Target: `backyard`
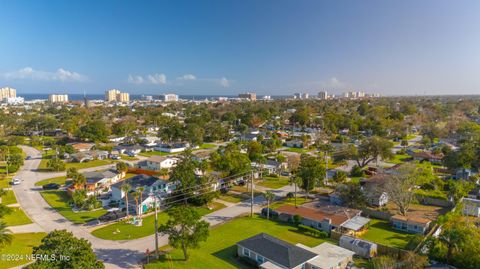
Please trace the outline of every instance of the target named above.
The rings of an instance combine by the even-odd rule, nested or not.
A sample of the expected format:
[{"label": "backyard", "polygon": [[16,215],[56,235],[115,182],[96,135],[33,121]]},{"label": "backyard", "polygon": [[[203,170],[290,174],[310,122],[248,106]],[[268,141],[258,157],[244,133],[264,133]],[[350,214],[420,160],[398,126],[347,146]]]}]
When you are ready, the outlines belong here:
[{"label": "backyard", "polygon": [[101,216],[107,212],[105,209],[100,209],[92,211],[84,211],[76,212],[72,211],[72,209],[69,204],[69,197],[66,191],[42,191],[41,194],[47,203],[59,213],[72,222],[77,224],[81,224],[89,222],[96,219]]},{"label": "backyard", "polygon": [[372,219],[369,224],[368,232],[359,237],[366,240],[377,243],[392,247],[403,249],[405,248],[410,240],[416,236],[413,234],[404,232],[393,229],[388,221],[375,219]]},{"label": "backyard", "polygon": [[[210,235],[206,242],[202,243],[199,249],[189,250],[190,258],[187,262],[183,260],[183,254],[181,250],[176,249],[161,257],[159,262],[146,265],[146,268],[253,268],[241,262],[236,256],[236,243],[254,235],[264,232],[294,244],[299,243],[312,247],[324,242],[325,240],[298,233],[296,228],[287,224],[271,221],[255,216],[254,218],[246,217],[240,217],[210,230]],[[168,246],[163,249],[169,249]]]}]

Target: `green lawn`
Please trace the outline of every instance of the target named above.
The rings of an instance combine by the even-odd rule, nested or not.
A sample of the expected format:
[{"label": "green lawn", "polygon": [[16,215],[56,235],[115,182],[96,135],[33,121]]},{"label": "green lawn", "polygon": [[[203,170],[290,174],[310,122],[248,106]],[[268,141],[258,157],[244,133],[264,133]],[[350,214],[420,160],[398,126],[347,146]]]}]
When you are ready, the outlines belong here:
[{"label": "green lawn", "polygon": [[257,217],[252,218],[248,217],[241,217],[214,228],[210,231],[210,235],[207,241],[201,244],[199,249],[189,250],[190,258],[186,263],[183,259],[183,253],[179,250],[174,250],[168,254],[161,257],[160,261],[152,264],[147,264],[145,268],[243,268],[253,268],[241,262],[236,256],[236,243],[259,233],[264,232],[294,244],[299,243],[312,247],[324,242],[324,239],[314,238],[297,232],[297,229],[287,224],[270,221]]},{"label": "green lawn", "polygon": [[171,153],[156,151],[150,151],[146,152],[142,152],[138,154],[145,157],[158,156],[165,156],[177,154],[179,153]]},{"label": "green lawn", "polygon": [[10,188],[11,186],[10,187],[10,182],[12,177],[11,176],[7,177],[5,175],[5,178],[0,179],[0,189],[6,188]]},{"label": "green lawn", "polygon": [[[109,240],[127,240],[140,238],[154,234],[154,225],[155,215],[150,215],[142,219],[143,221],[142,226],[135,226],[124,221],[120,221],[103,227],[95,230],[91,233],[96,237]],[[198,211],[202,216],[215,211],[226,206],[220,203],[219,203],[211,203],[212,211],[205,207],[198,208]],[[168,215],[164,212],[158,213],[159,225],[165,223],[168,219]]]},{"label": "green lawn", "polygon": [[216,145],[214,144],[209,143],[206,143],[202,144],[200,147],[199,145],[199,149],[211,149],[216,147]]},{"label": "green lawn", "polygon": [[28,224],[33,223],[23,211],[21,208],[17,207],[12,207],[10,208],[14,211],[12,213],[5,216],[1,219],[1,221],[6,223],[7,226],[15,226]]},{"label": "green lawn", "polygon": [[[287,198],[280,201],[275,202],[272,204],[270,206],[271,209],[276,209],[283,205],[287,205],[285,204],[291,205],[295,205],[295,199],[293,198]],[[308,202],[312,202],[314,200],[308,199],[307,199],[304,197],[299,197],[297,193],[297,206]]]},{"label": "green lawn", "polygon": [[74,223],[78,224],[82,224],[96,219],[101,216],[107,212],[105,209],[101,209],[93,211],[85,212],[73,212],[71,208],[68,203],[69,197],[66,191],[43,191],[40,192],[42,196],[48,204],[66,218]]},{"label": "green lawn", "polygon": [[[4,254],[14,254],[19,257],[24,257],[27,255],[32,254],[32,250],[34,246],[38,246],[40,243],[42,238],[46,236],[46,233],[21,233],[19,234],[14,234],[12,244],[11,244],[0,250],[0,257]],[[27,263],[30,261],[23,259],[12,261],[7,261],[3,259],[0,259],[0,268],[10,268],[22,265]]]},{"label": "green lawn", "polygon": [[290,152],[300,153],[301,154],[306,153],[309,151],[303,148],[286,148],[285,151]]},{"label": "green lawn", "polygon": [[412,158],[410,155],[406,154],[394,154],[392,159],[388,160],[387,162],[395,164],[399,164],[404,163],[413,159]]},{"label": "green lawn", "polygon": [[388,221],[380,220],[376,219],[372,219],[369,224],[368,230],[361,238],[377,243],[392,247],[403,249],[407,246],[408,242],[416,235],[407,233],[393,229]]},{"label": "green lawn", "polygon": [[227,202],[234,203],[238,203],[246,199],[240,195],[239,195],[232,193],[228,193],[226,194],[222,194],[217,198]]},{"label": "green lawn", "polygon": [[7,190],[5,195],[1,197],[2,199],[2,204],[8,205],[12,204],[16,204],[17,202],[14,192],[11,190]]},{"label": "green lawn", "polygon": [[266,176],[268,177],[263,177],[263,179],[255,183],[260,186],[273,189],[278,189],[287,185],[290,183],[289,179],[286,177],[278,176],[280,177],[270,177]]},{"label": "green lawn", "polygon": [[39,181],[35,183],[35,186],[42,186],[46,184],[52,183],[56,183],[61,185],[65,185],[66,181],[66,176],[63,176],[59,177],[51,178]]},{"label": "green lawn", "polygon": [[131,161],[135,161],[139,159],[138,158],[129,156],[124,154],[121,154],[123,155],[119,155],[121,156],[121,160]]},{"label": "green lawn", "polygon": [[81,169],[93,167],[106,165],[115,163],[111,160],[94,160],[90,161],[81,163],[66,163],[66,169],[73,167],[78,168],[76,169]]}]

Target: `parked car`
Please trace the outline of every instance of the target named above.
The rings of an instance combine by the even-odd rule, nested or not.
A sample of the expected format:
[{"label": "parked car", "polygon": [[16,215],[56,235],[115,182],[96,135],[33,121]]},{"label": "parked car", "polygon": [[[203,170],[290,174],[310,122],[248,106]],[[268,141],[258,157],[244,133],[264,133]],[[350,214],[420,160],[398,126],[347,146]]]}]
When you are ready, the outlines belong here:
[{"label": "parked car", "polygon": [[31,156],[26,156],[25,160],[30,160],[31,158]]},{"label": "parked car", "polygon": [[45,190],[55,190],[60,188],[60,185],[56,183],[49,183],[44,185],[41,187]]},{"label": "parked car", "polygon": [[12,181],[12,185],[19,185],[21,182],[22,181],[18,178],[13,178]]}]

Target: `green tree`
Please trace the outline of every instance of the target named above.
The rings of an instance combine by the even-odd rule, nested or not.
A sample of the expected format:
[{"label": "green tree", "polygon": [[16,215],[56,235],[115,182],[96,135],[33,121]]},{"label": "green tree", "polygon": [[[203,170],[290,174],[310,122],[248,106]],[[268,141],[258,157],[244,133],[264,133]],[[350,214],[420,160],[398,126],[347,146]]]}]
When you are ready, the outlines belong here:
[{"label": "green tree", "polygon": [[116,170],[120,173],[125,173],[127,172],[129,167],[128,166],[125,162],[118,162],[116,165]]},{"label": "green tree", "polygon": [[124,193],[126,209],[127,219],[129,216],[129,212],[128,199],[128,195],[131,190],[131,185],[127,183],[123,183],[121,187],[121,191]]},{"label": "green tree", "polygon": [[108,136],[110,135],[110,131],[104,122],[100,120],[96,120],[94,121],[90,121],[88,122],[84,125],[79,128],[77,132],[77,136],[81,139],[89,141],[98,142],[108,142]]},{"label": "green tree", "polygon": [[363,191],[361,190],[359,185],[351,183],[340,185],[337,188],[338,193],[341,200],[346,207],[357,208],[362,208],[367,205],[367,201]]},{"label": "green tree", "polygon": [[272,191],[268,190],[262,194],[265,199],[267,203],[267,220],[269,219],[270,207],[271,200],[272,201],[273,201],[275,197],[275,195]]},{"label": "green tree", "polygon": [[[84,239],[75,238],[72,233],[65,230],[56,230],[51,232],[44,238],[42,240],[39,246],[33,248],[33,254],[52,257],[55,255],[56,259],[38,259],[32,264],[28,266],[28,268],[35,269],[41,269],[52,268],[65,269],[84,268],[99,269],[104,268],[103,263],[97,259],[95,254],[92,249],[91,243]],[[68,257],[68,259],[60,259],[60,254],[64,257]]]},{"label": "green tree", "polygon": [[182,206],[173,208],[168,211],[169,218],[166,224],[161,225],[158,230],[161,233],[169,236],[169,245],[175,248],[181,248],[183,252],[185,261],[189,259],[188,249],[194,249],[199,247],[199,243],[206,240],[209,234],[209,223],[200,219],[202,218],[195,209],[187,206]]},{"label": "green tree", "polygon": [[47,161],[47,167],[52,170],[59,172],[60,171],[64,171],[66,168],[65,163],[60,159],[56,157],[53,157]]},{"label": "green tree", "polygon": [[387,139],[375,136],[373,136],[362,141],[358,148],[352,146],[350,149],[351,158],[355,160],[358,166],[363,168],[371,162],[376,161],[380,158],[385,159],[392,159],[393,155],[392,151],[393,143]]},{"label": "green tree", "polygon": [[301,180],[301,187],[306,193],[308,198],[309,192],[322,183],[325,176],[325,168],[322,163],[319,159],[313,156],[306,154],[302,154],[300,159],[300,163],[296,174]]},{"label": "green tree", "polygon": [[228,144],[225,148],[221,147],[216,151],[212,153],[210,157],[211,161],[212,167],[218,171],[224,172],[228,176],[239,174],[247,172],[251,170],[251,164],[250,160],[246,154],[240,152],[240,150],[238,146],[234,144]]},{"label": "green tree", "polygon": [[176,191],[180,192],[184,198],[184,202],[187,203],[188,193],[193,192],[192,188],[197,184],[195,171],[197,167],[197,163],[194,161],[192,153],[189,149],[188,151],[184,151],[180,157],[180,159],[172,170],[170,174],[170,180],[173,182],[179,182],[178,186],[176,187]]}]

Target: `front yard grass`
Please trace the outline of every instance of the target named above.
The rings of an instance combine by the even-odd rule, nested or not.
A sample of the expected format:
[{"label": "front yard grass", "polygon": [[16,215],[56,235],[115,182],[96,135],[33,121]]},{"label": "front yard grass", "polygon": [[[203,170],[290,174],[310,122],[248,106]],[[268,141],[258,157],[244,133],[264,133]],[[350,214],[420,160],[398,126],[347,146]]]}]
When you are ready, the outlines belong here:
[{"label": "front yard grass", "polygon": [[396,248],[405,249],[408,243],[415,235],[393,229],[388,221],[375,219],[372,219],[369,224],[368,231],[360,237],[366,240],[377,243]]},{"label": "front yard grass", "polygon": [[1,197],[1,203],[5,205],[16,204],[17,202],[16,197],[13,191],[11,190],[7,190],[5,195]]},{"label": "front yard grass", "polygon": [[[109,240],[128,240],[140,238],[148,236],[154,234],[155,231],[154,226],[155,215],[153,214],[143,218],[142,226],[135,226],[123,220],[103,227],[92,231],[92,235],[99,238]],[[206,206],[196,208],[201,216],[208,214],[225,207],[222,203],[213,203],[209,204],[212,209],[208,209]],[[158,225],[166,223],[168,219],[168,216],[166,212],[158,212]]]},{"label": "front yard grass", "polygon": [[256,216],[252,218],[248,217],[240,217],[219,226],[215,227],[210,230],[210,235],[206,242],[202,242],[199,249],[189,250],[190,257],[188,261],[184,261],[182,251],[177,249],[173,250],[169,253],[162,256],[158,262],[144,265],[149,269],[156,268],[253,268],[241,262],[236,256],[237,248],[235,244],[240,241],[263,232],[294,244],[300,243],[312,247],[325,242],[325,239],[314,238],[297,232],[296,228],[285,223],[270,221]]},{"label": "front yard grass", "polygon": [[268,188],[274,189],[278,189],[283,187],[289,184],[290,182],[288,178],[286,177],[281,176],[277,177],[273,177],[265,176],[267,177],[263,177],[263,179],[255,183],[257,184],[257,185]]},{"label": "front yard grass", "polygon": [[21,259],[13,261],[8,261],[4,259],[0,259],[0,268],[10,268],[22,265],[27,263],[30,261],[25,259],[26,255],[32,254],[33,247],[40,245],[41,240],[48,234],[45,233],[21,233],[17,234],[13,234],[13,239],[12,244],[5,247],[0,250],[0,256],[7,254],[14,254],[19,257],[24,257],[24,259]]},{"label": "front yard grass", "polygon": [[232,193],[228,193],[226,194],[221,194],[218,198],[218,199],[231,203],[238,203],[246,199],[242,196],[238,194]]},{"label": "front yard grass", "polygon": [[28,224],[32,223],[32,222],[20,207],[10,207],[13,211],[9,214],[4,216],[1,220],[3,223],[4,221],[7,226],[15,226]]},{"label": "front yard grass", "polygon": [[399,164],[407,162],[413,159],[412,158],[410,155],[406,154],[394,154],[392,159],[388,160],[386,160],[386,162],[395,164]]},{"label": "front yard grass", "polygon": [[53,191],[44,191],[40,192],[42,196],[49,205],[66,218],[76,224],[83,224],[96,219],[101,216],[107,212],[105,209],[101,209],[93,211],[87,211],[73,212],[69,204],[69,197],[66,191],[60,191],[57,190]]},{"label": "front yard grass", "polygon": [[35,186],[42,186],[51,183],[56,183],[60,185],[65,185],[66,183],[66,176],[63,176],[59,177],[51,178],[39,181],[35,183]]},{"label": "front yard grass", "polygon": [[81,169],[93,167],[106,165],[115,163],[114,161],[110,160],[93,160],[91,161],[79,163],[66,163],[66,169],[74,167],[74,168]]},{"label": "front yard grass", "polygon": [[[283,205],[295,205],[295,198],[285,198],[285,199],[275,202],[270,205],[270,209],[272,209],[274,210],[282,206]],[[304,198],[306,197],[299,197],[298,193],[297,196],[297,206],[302,205],[302,204],[314,201],[315,200],[309,199]]]}]

